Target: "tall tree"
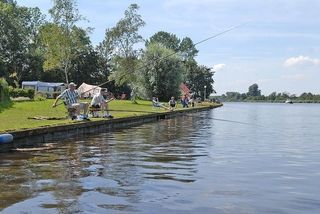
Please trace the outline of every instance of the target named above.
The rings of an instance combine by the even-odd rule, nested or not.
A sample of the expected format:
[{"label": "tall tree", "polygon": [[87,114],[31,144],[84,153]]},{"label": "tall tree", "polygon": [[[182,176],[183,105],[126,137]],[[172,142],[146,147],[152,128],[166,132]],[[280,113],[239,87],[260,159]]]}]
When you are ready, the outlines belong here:
[{"label": "tall tree", "polygon": [[139,53],[139,51],[135,49],[134,45],[138,43],[143,41],[142,36],[138,33],[139,29],[145,25],[145,23],[137,12],[140,7],[136,4],[131,4],[125,12],[125,17],[118,21],[115,27],[106,30],[106,36],[105,41],[108,41],[108,45],[113,48],[114,58],[117,69],[115,70],[111,76],[111,78],[115,80],[118,85],[121,85],[126,83],[131,84],[135,79],[135,69],[137,66],[137,60]]},{"label": "tall tree", "polygon": [[261,91],[259,89],[258,84],[254,83],[256,84],[251,85],[250,87],[249,85],[247,96],[248,94],[248,97],[252,96],[251,97],[261,96]]},{"label": "tall tree", "polygon": [[76,28],[76,23],[82,18],[78,11],[77,7],[76,0],[53,0],[54,5],[49,11],[54,23],[46,25],[43,29],[42,34],[42,40],[44,44],[47,51],[45,56],[46,60],[44,66],[45,70],[55,69],[62,68],[64,72],[66,82],[69,83],[68,71],[71,66],[71,61],[74,56],[74,43],[72,35],[72,31]]},{"label": "tall tree", "polygon": [[[174,52],[170,49],[168,49],[157,43],[148,45],[146,52],[143,55],[141,60],[144,66],[138,71],[138,75],[139,92],[142,97],[149,100],[153,96],[157,96],[161,100],[168,100],[172,96],[176,97],[180,96],[179,86],[182,80],[182,69],[183,69],[181,61],[179,57],[172,54]],[[165,56],[166,60],[162,60]]]},{"label": "tall tree", "polygon": [[194,59],[199,51],[195,48],[195,46],[193,42],[189,37],[184,37],[186,38],[183,38],[179,46],[179,52],[181,56],[184,61],[190,60],[194,60]]},{"label": "tall tree", "polygon": [[158,32],[149,38],[150,39],[146,41],[146,46],[153,43],[159,43],[165,47],[174,51],[175,52],[179,51],[180,39],[175,35],[167,32],[161,31]]},{"label": "tall tree", "polygon": [[39,54],[38,43],[38,36],[39,28],[43,22],[44,18],[39,9],[40,8],[34,8],[20,7],[14,3],[6,3],[0,2],[0,32],[1,36],[0,55],[0,76],[5,76],[12,86],[12,79],[17,83],[30,75],[37,76],[36,73],[39,69],[38,62],[41,61],[41,54]]}]

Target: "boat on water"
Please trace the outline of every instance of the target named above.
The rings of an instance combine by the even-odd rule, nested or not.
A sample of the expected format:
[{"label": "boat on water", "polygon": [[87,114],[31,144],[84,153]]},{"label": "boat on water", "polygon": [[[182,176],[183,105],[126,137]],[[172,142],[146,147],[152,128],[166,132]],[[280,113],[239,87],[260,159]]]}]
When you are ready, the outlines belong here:
[{"label": "boat on water", "polygon": [[284,102],[287,104],[293,104],[292,100],[288,99]]}]

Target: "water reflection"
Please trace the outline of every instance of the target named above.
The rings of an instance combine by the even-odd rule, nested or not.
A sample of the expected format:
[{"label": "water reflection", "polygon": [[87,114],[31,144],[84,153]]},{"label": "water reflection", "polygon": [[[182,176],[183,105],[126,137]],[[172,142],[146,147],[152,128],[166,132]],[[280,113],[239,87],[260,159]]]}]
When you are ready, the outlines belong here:
[{"label": "water reflection", "polygon": [[[189,116],[185,116],[117,131],[94,135],[84,139],[70,139],[54,144],[48,150],[0,154],[0,213],[160,213],[316,213],[320,208],[319,192],[320,166],[320,124],[317,116],[320,112],[318,105],[236,104],[227,104],[222,108]],[[214,118],[226,119],[224,121],[214,120]]]},{"label": "water reflection", "polygon": [[1,174],[0,179],[0,207],[5,213],[25,209],[32,207],[40,212],[46,210],[63,213],[90,210],[96,213],[103,212],[108,209],[135,211],[134,205],[142,199],[141,187],[149,180],[170,180],[176,182],[190,183],[196,180],[195,175],[197,168],[196,158],[207,155],[205,150],[198,150],[202,147],[195,142],[199,122],[192,117],[182,117],[163,121],[138,127],[101,134],[83,140],[73,139],[52,145],[50,150],[27,152],[17,152],[5,154],[0,159]]}]

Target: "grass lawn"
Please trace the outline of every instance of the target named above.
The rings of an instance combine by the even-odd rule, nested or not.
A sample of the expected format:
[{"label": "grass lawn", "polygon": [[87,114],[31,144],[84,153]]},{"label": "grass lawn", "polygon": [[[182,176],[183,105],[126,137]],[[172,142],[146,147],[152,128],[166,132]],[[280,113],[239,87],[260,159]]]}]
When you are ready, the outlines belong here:
[{"label": "grass lawn", "polygon": [[[54,100],[48,99],[44,101],[34,101],[14,102],[11,104],[0,105],[0,134],[7,131],[27,129],[37,127],[50,126],[64,124],[76,123],[78,121],[73,121],[66,118],[67,113],[64,105],[60,105],[55,108],[51,107],[54,101]],[[167,111],[162,108],[158,109],[152,108],[151,101],[138,101],[138,104],[132,104],[131,101],[125,100],[115,100],[109,103],[110,113],[116,118],[121,118],[125,117],[134,116],[144,115],[157,112],[162,112]],[[28,119],[34,117],[56,117],[61,119],[53,120],[42,120]],[[101,118],[91,118],[92,121],[101,120],[106,120]],[[91,102],[88,99],[87,102]]]}]

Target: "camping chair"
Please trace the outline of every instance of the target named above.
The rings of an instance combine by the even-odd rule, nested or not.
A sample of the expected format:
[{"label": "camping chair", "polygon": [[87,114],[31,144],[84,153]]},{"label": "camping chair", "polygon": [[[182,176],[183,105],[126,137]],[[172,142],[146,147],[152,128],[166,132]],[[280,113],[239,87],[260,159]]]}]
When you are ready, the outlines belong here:
[{"label": "camping chair", "polygon": [[99,106],[98,108],[91,106],[90,106],[89,109],[89,114],[93,117],[97,117],[95,118],[100,117],[102,117],[102,111],[100,110],[102,110]]},{"label": "camping chair", "polygon": [[155,109],[160,109],[161,105],[162,104],[154,100],[152,100],[152,108]]},{"label": "camping chair", "polygon": [[67,107],[69,106],[65,105],[67,112],[68,117],[67,115],[67,117],[73,120],[77,118],[76,108],[72,107]]}]

